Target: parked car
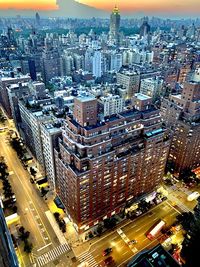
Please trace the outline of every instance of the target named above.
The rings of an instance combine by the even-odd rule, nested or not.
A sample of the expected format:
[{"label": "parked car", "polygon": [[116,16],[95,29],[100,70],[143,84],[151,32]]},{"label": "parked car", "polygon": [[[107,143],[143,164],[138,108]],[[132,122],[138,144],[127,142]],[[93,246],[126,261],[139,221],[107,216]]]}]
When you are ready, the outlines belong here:
[{"label": "parked car", "polygon": [[32,178],[30,178],[30,182],[33,184],[34,183],[34,179]]},{"label": "parked car", "polygon": [[109,266],[114,262],[114,258],[113,260],[112,256],[109,257],[104,260],[104,261],[105,266]]},{"label": "parked car", "polygon": [[108,248],[104,250],[102,254],[103,256],[107,256],[108,255],[112,252],[112,248]]}]

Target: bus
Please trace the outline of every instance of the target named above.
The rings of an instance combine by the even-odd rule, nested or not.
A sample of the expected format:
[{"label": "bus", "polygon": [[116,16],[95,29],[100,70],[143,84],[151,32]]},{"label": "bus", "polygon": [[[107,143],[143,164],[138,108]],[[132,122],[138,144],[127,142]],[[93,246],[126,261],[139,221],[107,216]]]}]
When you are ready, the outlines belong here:
[{"label": "bus", "polygon": [[161,220],[160,219],[157,223],[152,226],[146,235],[148,239],[153,240],[156,236],[161,230],[165,225],[166,224],[165,221]]}]

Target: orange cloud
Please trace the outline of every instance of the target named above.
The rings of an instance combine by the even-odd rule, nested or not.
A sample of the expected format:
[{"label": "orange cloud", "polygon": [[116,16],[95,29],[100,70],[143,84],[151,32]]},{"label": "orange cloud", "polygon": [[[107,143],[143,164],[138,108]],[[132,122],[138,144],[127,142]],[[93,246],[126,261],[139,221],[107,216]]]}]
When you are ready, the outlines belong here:
[{"label": "orange cloud", "polygon": [[13,9],[21,9],[26,10],[30,9],[39,10],[54,10],[58,9],[58,6],[56,4],[56,0],[19,0],[0,0],[0,9],[8,9],[12,8]]},{"label": "orange cloud", "polygon": [[166,13],[170,12],[175,13],[199,13],[200,11],[200,1],[198,0],[189,0],[191,1],[183,0],[169,0],[165,1],[155,0],[119,0],[115,1],[115,0],[111,1],[107,0],[75,0],[80,3],[81,3],[101,9],[108,10],[112,10],[116,2],[117,2],[118,5],[121,11],[128,12],[136,12],[140,11],[153,12],[157,13],[158,12],[162,12]]}]

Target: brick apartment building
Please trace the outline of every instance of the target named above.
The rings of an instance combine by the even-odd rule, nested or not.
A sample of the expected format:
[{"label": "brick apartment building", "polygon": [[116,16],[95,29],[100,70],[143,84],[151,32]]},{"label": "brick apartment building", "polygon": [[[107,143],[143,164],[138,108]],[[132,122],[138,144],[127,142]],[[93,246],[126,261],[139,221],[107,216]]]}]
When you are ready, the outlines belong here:
[{"label": "brick apartment building", "polygon": [[66,208],[67,212],[74,223],[78,232],[82,232],[91,226],[119,212],[127,204],[143,194],[151,192],[158,186],[162,179],[168,153],[169,142],[165,137],[165,133],[161,126],[161,118],[158,110],[153,107],[151,98],[141,94],[137,94],[133,99],[133,108],[124,112],[107,117],[100,121],[97,112],[97,100],[92,96],[86,94],[80,96],[75,99],[73,115],[68,115],[62,132],[62,140],[59,141],[59,149],[55,152],[56,170],[56,190]]},{"label": "brick apartment building", "polygon": [[200,72],[196,71],[184,84],[182,94],[176,95],[171,95],[169,100],[164,100],[161,108],[161,112],[164,122],[172,129],[173,135],[169,156],[169,162],[171,162],[175,173],[179,174],[183,171],[187,169],[192,169],[200,166]]}]

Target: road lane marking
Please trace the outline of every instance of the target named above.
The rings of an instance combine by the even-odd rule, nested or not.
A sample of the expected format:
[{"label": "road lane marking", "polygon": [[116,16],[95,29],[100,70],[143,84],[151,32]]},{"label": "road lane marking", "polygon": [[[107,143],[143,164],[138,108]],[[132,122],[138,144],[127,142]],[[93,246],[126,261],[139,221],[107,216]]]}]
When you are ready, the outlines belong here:
[{"label": "road lane marking", "polygon": [[122,254],[123,255],[124,255],[128,253],[130,251],[127,251]]},{"label": "road lane marking", "polygon": [[38,252],[51,245],[52,243],[50,241],[50,243],[42,247],[37,250]]},{"label": "road lane marking", "polygon": [[180,214],[181,214],[181,212],[170,204],[167,200],[166,202],[169,206],[175,210]]},{"label": "road lane marking", "polygon": [[136,224],[132,226],[129,228],[133,228],[137,226]]},{"label": "road lane marking", "polygon": [[[130,257],[118,265],[118,267],[123,266],[124,266],[124,264],[128,262],[133,256],[132,254]],[[152,241],[147,245],[140,250],[136,251],[139,252],[143,250],[149,246],[156,241],[158,241],[156,239]]]},{"label": "road lane marking", "polygon": [[[34,203],[31,198],[31,196],[26,189],[25,191],[24,189],[27,198],[29,199],[28,202],[32,204],[34,206],[35,210],[38,215],[34,216],[32,216],[33,218],[33,219],[37,217],[40,218],[41,221],[43,225],[46,230],[47,234],[48,235],[50,240],[51,240],[51,239],[45,226],[39,215],[39,213]],[[13,164],[10,159],[10,156],[9,158],[7,154],[7,160],[10,164],[9,164],[12,168],[10,169],[13,169],[13,174],[15,174],[18,179],[19,182],[21,183],[22,187],[23,188],[28,189],[26,188],[30,189],[31,188],[27,187],[27,184],[25,183],[23,184],[20,178],[19,177],[18,173],[15,170],[15,168],[13,168]],[[38,230],[40,234],[43,239],[43,240],[46,245],[46,242],[43,237],[40,231],[39,227],[37,227]],[[5,150],[9,150],[10,154],[12,151],[13,150],[9,147],[8,149],[6,146]],[[22,173],[25,172],[24,169],[22,169]],[[22,168],[21,163],[21,162],[20,161],[19,164]],[[20,160],[17,157],[15,158],[19,160],[18,161]],[[33,215],[33,214],[31,211],[32,215]],[[37,223],[36,226],[38,226]],[[7,152],[8,155],[9,153]],[[24,185],[24,187],[23,186]]]}]

